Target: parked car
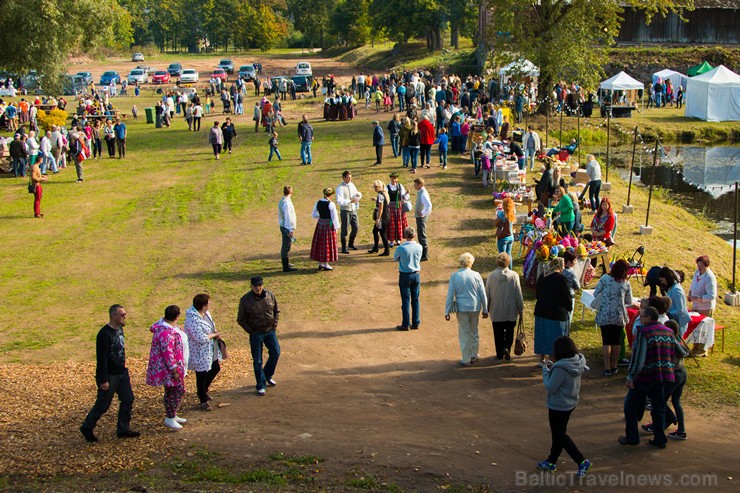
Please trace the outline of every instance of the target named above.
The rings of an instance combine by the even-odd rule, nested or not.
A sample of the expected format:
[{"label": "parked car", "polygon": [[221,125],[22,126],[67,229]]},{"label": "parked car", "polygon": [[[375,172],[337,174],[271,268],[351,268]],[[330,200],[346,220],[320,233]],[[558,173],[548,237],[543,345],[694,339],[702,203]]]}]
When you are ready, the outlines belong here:
[{"label": "parked car", "polygon": [[145,58],[143,54],[144,53],[137,52],[133,54],[132,57],[131,61],[134,62],[143,62]]},{"label": "parked car", "polygon": [[148,74],[146,70],[137,68],[130,71],[128,75],[127,80],[129,84],[133,84],[137,83],[142,84],[148,83]]},{"label": "parked car", "polygon": [[256,75],[256,71],[253,65],[244,65],[240,67],[239,72],[239,78],[245,81],[251,81],[255,79]]},{"label": "parked car", "polygon": [[218,63],[218,68],[220,68],[224,70],[229,74],[233,74],[234,72],[234,65],[232,60],[230,59],[223,59]]},{"label": "parked car", "polygon": [[313,79],[313,76],[297,75],[290,78],[295,82],[296,88],[296,92],[310,92],[311,87]]},{"label": "parked car", "polygon": [[121,78],[117,71],[105,71],[102,75],[100,79],[99,84],[105,86],[110,85],[111,81],[115,81],[117,84],[121,82]]},{"label": "parked car", "polygon": [[171,77],[177,77],[181,75],[183,68],[182,70],[182,65],[179,63],[173,63],[168,66],[167,70]]},{"label": "parked car", "polygon": [[154,69],[149,67],[148,65],[140,64],[141,65],[137,65],[136,69],[140,69],[145,71],[147,74],[147,75],[151,73]]},{"label": "parked car", "polygon": [[75,96],[79,94],[84,93],[88,84],[85,80],[83,76],[78,73],[73,75],[65,75],[64,77],[62,91],[63,95],[70,96]]},{"label": "parked car", "polygon": [[210,78],[212,79],[217,78],[215,79],[220,79],[224,82],[226,82],[228,77],[226,72],[224,69],[218,68],[212,71]]},{"label": "parked car", "polygon": [[312,74],[312,68],[309,62],[300,62],[296,65],[295,74],[298,75],[306,75],[311,76]]},{"label": "parked car", "polygon": [[180,83],[198,83],[198,72],[193,69],[183,69],[180,78]]},{"label": "parked car", "polygon": [[36,70],[31,70],[29,73],[21,78],[22,85],[24,89],[30,93],[37,94],[43,94],[42,84],[43,76],[38,74]]},{"label": "parked car", "polygon": [[165,70],[156,70],[152,78],[152,84],[166,84],[170,82],[170,73]]},{"label": "parked car", "polygon": [[92,72],[77,72],[76,76],[77,75],[78,75],[82,77],[86,85],[89,85],[92,81],[93,83],[93,77],[91,73]]}]

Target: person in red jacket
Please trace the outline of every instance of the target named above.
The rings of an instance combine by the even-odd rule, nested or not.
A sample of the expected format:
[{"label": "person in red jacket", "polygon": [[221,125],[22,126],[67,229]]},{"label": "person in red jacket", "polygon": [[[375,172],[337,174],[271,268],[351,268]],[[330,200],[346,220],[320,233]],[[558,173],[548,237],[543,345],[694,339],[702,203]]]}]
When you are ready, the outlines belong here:
[{"label": "person in red jacket", "polygon": [[430,122],[429,118],[425,116],[419,123],[418,126],[421,137],[421,166],[428,168],[430,167],[431,153],[431,149],[435,139],[435,132],[434,125]]}]

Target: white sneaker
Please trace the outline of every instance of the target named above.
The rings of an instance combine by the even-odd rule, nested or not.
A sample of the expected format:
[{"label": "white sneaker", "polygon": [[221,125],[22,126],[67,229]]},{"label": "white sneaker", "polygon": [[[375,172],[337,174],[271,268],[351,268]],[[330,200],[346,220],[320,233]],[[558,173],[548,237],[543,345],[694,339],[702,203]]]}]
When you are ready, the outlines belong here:
[{"label": "white sneaker", "polygon": [[174,420],[178,423],[180,424],[184,424],[187,423],[187,419],[179,417],[180,416],[175,416]]},{"label": "white sneaker", "polygon": [[257,395],[260,396],[265,396],[266,394],[266,390],[264,389],[258,389],[257,391]]},{"label": "white sneaker", "polygon": [[175,430],[179,430],[183,428],[182,427],[175,419],[176,418],[166,418],[164,421],[165,426]]}]

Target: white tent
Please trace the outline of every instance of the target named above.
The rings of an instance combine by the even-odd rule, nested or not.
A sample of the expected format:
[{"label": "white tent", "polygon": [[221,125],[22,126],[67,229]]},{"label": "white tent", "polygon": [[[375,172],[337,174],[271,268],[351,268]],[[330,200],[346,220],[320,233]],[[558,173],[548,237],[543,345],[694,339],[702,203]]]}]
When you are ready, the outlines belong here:
[{"label": "white tent", "polygon": [[740,121],[740,76],[721,65],[708,72],[688,79],[687,88],[687,101],[685,113],[685,117],[693,117],[708,121]]},{"label": "white tent", "polygon": [[687,76],[676,71],[668,69],[665,69],[658,72],[654,73],[652,78],[653,84],[660,78],[664,80],[670,80],[673,87],[676,92],[679,87],[683,87],[685,92],[688,78]]},{"label": "white tent", "polygon": [[519,74],[531,77],[535,77],[539,76],[539,68],[530,61],[525,59],[521,59],[511,63],[500,69],[499,73],[502,78],[509,75]]},{"label": "white tent", "polygon": [[640,90],[644,89],[644,84],[634,79],[623,71],[599,84],[601,89],[612,90]]}]

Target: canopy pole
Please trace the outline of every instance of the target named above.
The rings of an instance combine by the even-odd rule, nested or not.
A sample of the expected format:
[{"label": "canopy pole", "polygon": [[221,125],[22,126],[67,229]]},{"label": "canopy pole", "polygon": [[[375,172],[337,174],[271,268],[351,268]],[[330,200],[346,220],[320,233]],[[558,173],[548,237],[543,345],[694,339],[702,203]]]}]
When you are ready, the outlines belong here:
[{"label": "canopy pole", "polygon": [[[611,111],[611,105],[607,109],[607,140],[606,147],[607,145],[606,154],[606,171],[605,175],[606,179],[606,183],[609,183],[609,178],[610,156],[610,133]],[[612,96],[613,99],[613,93]]]},{"label": "canopy pole", "polygon": [[649,225],[649,218],[651,203],[651,201],[654,185],[658,156],[659,140],[656,139],[653,161],[652,174],[649,190],[647,209],[646,216],[645,225],[640,227],[640,234],[644,234],[647,235],[652,234],[652,229]]},{"label": "canopy pole", "polygon": [[634,130],[633,148],[632,153],[632,157],[629,170],[629,178],[628,191],[627,204],[623,208],[623,213],[630,213],[634,212],[634,207],[630,205],[631,195],[631,190],[633,178],[634,160],[635,162],[636,149],[638,134],[638,130],[639,126],[636,126]]}]

